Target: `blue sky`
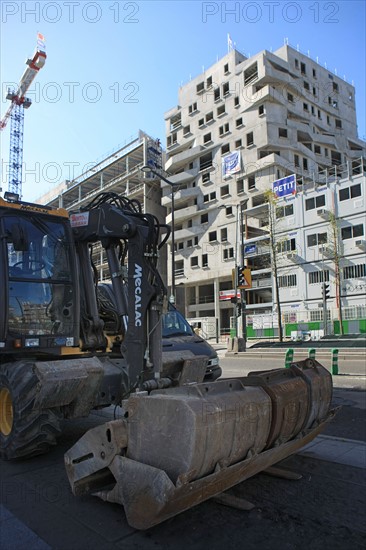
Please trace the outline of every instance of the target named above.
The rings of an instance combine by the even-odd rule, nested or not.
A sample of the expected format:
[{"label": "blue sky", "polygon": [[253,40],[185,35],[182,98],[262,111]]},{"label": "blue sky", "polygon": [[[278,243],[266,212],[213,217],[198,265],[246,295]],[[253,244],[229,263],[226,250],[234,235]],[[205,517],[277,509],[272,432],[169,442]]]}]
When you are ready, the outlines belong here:
[{"label": "blue sky", "polygon": [[[24,62],[34,51],[37,31],[46,37],[47,61],[28,93],[34,103],[25,114],[23,199],[31,201],[72,175],[77,176],[87,163],[94,162],[136,134],[140,128],[165,143],[164,113],[177,104],[179,86],[199,74],[227,53],[227,36],[228,32],[239,51],[252,55],[265,49],[274,51],[282,46],[285,39],[323,65],[355,85],[359,136],[365,138],[365,1],[267,1],[261,2],[135,1],[107,1],[98,2],[70,1],[19,2],[2,0],[1,7],[1,89],[0,109],[2,118],[7,108],[6,93],[7,83],[17,82],[25,68]],[[1,134],[1,157],[2,161],[1,188],[7,189],[6,165],[9,157],[9,125]]]}]

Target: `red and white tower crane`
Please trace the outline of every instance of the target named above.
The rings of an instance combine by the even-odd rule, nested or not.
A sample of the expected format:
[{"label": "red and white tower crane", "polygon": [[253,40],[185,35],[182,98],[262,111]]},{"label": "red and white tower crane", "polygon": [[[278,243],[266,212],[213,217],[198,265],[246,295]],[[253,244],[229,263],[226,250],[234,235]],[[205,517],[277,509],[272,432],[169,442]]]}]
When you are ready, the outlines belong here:
[{"label": "red and white tower crane", "polygon": [[16,91],[9,89],[6,97],[11,103],[4,116],[0,121],[0,129],[3,130],[6,126],[9,118],[11,118],[10,139],[9,176],[8,190],[21,196],[22,178],[23,145],[24,123],[24,109],[30,107],[32,101],[25,96],[29,88],[40,69],[44,66],[46,60],[45,43],[44,35],[37,33],[37,45],[32,58],[26,61],[27,66],[21,78]]}]

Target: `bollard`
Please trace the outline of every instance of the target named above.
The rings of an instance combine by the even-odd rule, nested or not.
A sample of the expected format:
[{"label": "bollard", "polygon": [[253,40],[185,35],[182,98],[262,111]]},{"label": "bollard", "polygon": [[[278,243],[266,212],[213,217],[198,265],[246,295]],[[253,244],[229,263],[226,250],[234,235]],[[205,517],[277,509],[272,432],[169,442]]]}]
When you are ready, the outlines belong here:
[{"label": "bollard", "polygon": [[288,348],[290,349],[287,349],[285,357],[285,368],[290,368],[290,366],[293,361],[294,350],[292,348]]},{"label": "bollard", "polygon": [[308,353],[308,358],[310,359],[314,359],[315,361],[315,356],[316,352],[315,348],[309,348]]},{"label": "bollard", "polygon": [[339,350],[334,348],[331,350],[332,356],[332,375],[337,375],[339,374],[338,365],[338,354]]}]

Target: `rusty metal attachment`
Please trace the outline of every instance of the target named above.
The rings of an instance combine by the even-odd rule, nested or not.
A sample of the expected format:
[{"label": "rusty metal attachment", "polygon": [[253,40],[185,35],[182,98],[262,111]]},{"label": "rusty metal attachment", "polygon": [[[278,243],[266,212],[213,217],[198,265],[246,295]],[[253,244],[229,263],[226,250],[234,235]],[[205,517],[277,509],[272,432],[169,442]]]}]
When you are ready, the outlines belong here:
[{"label": "rusty metal attachment", "polygon": [[191,383],[178,387],[134,394],[125,403],[125,418],[111,422],[88,431],[65,455],[66,469],[74,495],[94,494],[105,500],[122,504],[129,524],[136,529],[146,529],[221,493],[250,477],[268,468],[297,451],[318,435],[333,416],[330,407],[332,392],[332,380],[330,374],[316,360],[309,359],[291,365],[290,369],[282,369],[251,374],[244,378],[206,383]]}]

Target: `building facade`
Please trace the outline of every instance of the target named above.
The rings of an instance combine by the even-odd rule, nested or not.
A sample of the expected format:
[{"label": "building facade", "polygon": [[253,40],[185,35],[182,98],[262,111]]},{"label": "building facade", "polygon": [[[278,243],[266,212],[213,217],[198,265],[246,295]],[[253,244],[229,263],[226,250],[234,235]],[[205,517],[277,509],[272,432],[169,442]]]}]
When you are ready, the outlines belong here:
[{"label": "building facade", "polygon": [[[233,327],[234,309],[230,299],[235,296],[235,267],[246,265],[251,268],[252,286],[246,293],[246,308],[249,324],[262,317],[275,327],[275,283],[272,271],[273,252],[268,244],[268,198],[265,191],[272,188],[273,182],[292,174],[296,175],[296,194],[279,202],[275,211],[283,213],[276,226],[280,241],[289,230],[295,234],[288,244],[280,245],[281,258],[279,269],[284,318],[294,318],[293,310],[318,309],[319,298],[315,279],[309,274],[332,261],[325,250],[320,259],[317,246],[323,244],[317,235],[329,231],[329,221],[318,212],[322,208],[331,212],[343,239],[354,215],[356,228],[365,213],[364,183],[365,169],[365,143],[357,138],[355,91],[351,85],[287,44],[273,53],[263,51],[249,58],[234,49],[206,71],[179,89],[179,104],[166,113],[167,159],[165,168],[174,187],[175,269],[176,302],[190,320],[213,320],[221,334],[228,334]],[[341,252],[343,270],[353,254],[359,265],[363,265],[361,247],[349,248],[346,238]],[[167,223],[172,219],[172,187],[164,183],[162,204],[168,208]],[[335,306],[343,298],[345,307],[354,302],[350,288],[345,297],[341,287],[335,294],[331,285]],[[361,185],[361,195],[348,200],[339,198],[339,189],[351,188]],[[351,242],[363,239],[357,228]],[[354,300],[365,303],[365,290]],[[290,276],[296,273],[296,286]]]}]

